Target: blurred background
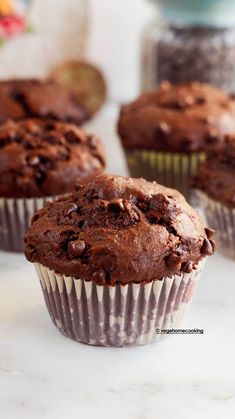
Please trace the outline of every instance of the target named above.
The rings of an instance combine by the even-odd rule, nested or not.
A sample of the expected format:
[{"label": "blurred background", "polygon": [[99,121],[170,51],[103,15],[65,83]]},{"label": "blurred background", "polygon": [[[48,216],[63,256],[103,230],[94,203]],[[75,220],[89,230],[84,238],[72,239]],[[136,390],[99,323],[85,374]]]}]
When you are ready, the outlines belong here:
[{"label": "blurred background", "polygon": [[116,1],[100,0],[42,0],[20,1],[0,0],[0,6],[8,12],[12,8],[25,17],[25,25],[24,30],[20,26],[21,22],[4,22],[5,38],[0,50],[1,57],[0,78],[40,76],[46,77],[53,68],[67,60],[84,57],[96,63],[104,72],[109,88],[109,96],[117,100],[126,100],[132,98],[139,90],[139,55],[141,30],[151,14],[152,7],[147,0],[120,0]]},{"label": "blurred background", "polygon": [[140,48],[141,36],[146,23],[153,17],[153,7],[148,0],[120,0],[116,1],[102,0],[91,0],[92,21],[91,30],[91,39],[89,51],[89,57],[94,60],[102,66],[106,74],[110,90],[111,96],[119,100],[128,100],[134,97],[139,92],[140,84],[140,73],[139,69],[140,63]]},{"label": "blurred background", "polygon": [[[0,78],[31,77],[54,78],[58,81],[66,84],[70,77],[70,88],[79,83],[84,90],[90,87],[89,95],[101,94],[97,72],[89,67],[89,62],[102,71],[107,84],[108,98],[114,101],[127,101],[136,97],[140,90],[147,90],[159,85],[164,79],[176,84],[195,80],[210,83],[233,93],[235,89],[234,67],[235,57],[235,3],[228,0],[176,0],[69,0],[0,0],[0,51],[1,57]],[[73,60],[88,62],[88,66],[70,65]],[[55,71],[63,65],[62,72]]]}]

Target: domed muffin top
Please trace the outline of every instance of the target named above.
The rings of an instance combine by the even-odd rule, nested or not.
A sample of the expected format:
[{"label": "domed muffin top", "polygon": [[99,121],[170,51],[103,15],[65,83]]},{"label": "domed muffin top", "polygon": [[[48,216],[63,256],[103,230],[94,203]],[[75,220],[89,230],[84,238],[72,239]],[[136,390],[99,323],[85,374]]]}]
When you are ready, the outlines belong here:
[{"label": "domed muffin top", "polygon": [[88,113],[75,97],[72,92],[65,88],[55,82],[49,81],[42,81],[34,79],[12,79],[14,80],[0,81],[0,123],[4,122],[8,119],[12,119],[16,120],[31,117],[47,118],[69,122],[72,122],[79,125],[89,118]]},{"label": "domed muffin top", "polygon": [[72,191],[77,183],[79,183],[104,171],[105,161],[103,148],[99,140],[92,135],[88,135],[77,127],[72,124],[46,120],[28,119],[16,122],[10,121],[0,126],[0,197],[11,198],[36,197],[56,195]]},{"label": "domed muffin top", "polygon": [[193,187],[206,193],[211,198],[231,208],[235,208],[235,181],[234,183],[235,175],[235,136],[229,136],[224,143],[224,150],[218,153],[208,155],[207,160],[199,167],[198,172],[192,180],[192,187]]},{"label": "domed muffin top", "polygon": [[217,88],[207,84],[202,84],[195,82],[188,84],[172,85],[165,81],[159,89],[145,93],[132,103],[122,106],[118,124],[118,131],[122,141],[124,148],[131,150],[140,149],[144,149],[169,152],[178,152],[191,153],[197,151],[208,151],[220,149],[226,134],[235,133],[235,101]]},{"label": "domed muffin top", "polygon": [[213,231],[209,229],[205,230],[197,213],[186,202],[183,196],[177,191],[163,187],[155,182],[151,183],[141,179],[136,179],[106,175],[100,175],[88,183],[79,186],[76,192],[60,198],[55,203],[50,203],[33,217],[32,224],[25,238],[25,253],[28,261],[40,263],[60,273],[100,284],[114,285],[118,283],[125,284],[129,282],[144,283],[177,273],[191,272],[198,263],[204,256],[214,254]]}]

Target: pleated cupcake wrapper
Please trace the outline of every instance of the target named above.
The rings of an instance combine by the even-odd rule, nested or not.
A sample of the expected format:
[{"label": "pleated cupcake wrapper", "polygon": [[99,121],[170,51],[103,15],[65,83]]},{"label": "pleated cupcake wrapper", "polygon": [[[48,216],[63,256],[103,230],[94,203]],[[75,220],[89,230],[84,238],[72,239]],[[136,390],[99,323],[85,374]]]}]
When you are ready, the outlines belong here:
[{"label": "pleated cupcake wrapper", "polygon": [[157,280],[143,286],[132,283],[123,286],[119,284],[113,287],[96,285],[94,283],[58,274],[40,264],[34,263],[41,283],[46,304],[52,321],[62,334],[70,338],[87,344],[105,346],[126,346],[146,344],[159,340],[164,334],[156,333],[157,329],[169,329],[179,327],[185,310],[189,304],[204,262],[200,262],[196,270],[189,274],[175,275],[171,278],[165,277],[161,280]]},{"label": "pleated cupcake wrapper", "polygon": [[133,177],[143,177],[148,180],[155,180],[159,183],[178,190],[189,200],[196,205],[196,201],[192,191],[189,186],[190,178],[192,176],[196,173],[198,167],[205,159],[205,153],[193,153],[189,154],[177,153],[169,153],[144,150],[127,151],[126,149],[125,153],[130,174]]},{"label": "pleated cupcake wrapper", "polygon": [[17,252],[23,252],[24,248],[24,240],[23,242],[24,235],[30,223],[30,221],[35,212],[40,209],[45,205],[47,201],[56,199],[52,197],[43,197],[41,198],[0,198],[0,248],[1,250]]},{"label": "pleated cupcake wrapper", "polygon": [[195,191],[195,192],[199,199],[201,205],[204,210],[207,221],[209,227],[210,227],[216,230],[215,237],[217,248],[223,255],[230,258],[235,259],[235,209],[230,208],[210,198],[204,193],[198,190]]}]

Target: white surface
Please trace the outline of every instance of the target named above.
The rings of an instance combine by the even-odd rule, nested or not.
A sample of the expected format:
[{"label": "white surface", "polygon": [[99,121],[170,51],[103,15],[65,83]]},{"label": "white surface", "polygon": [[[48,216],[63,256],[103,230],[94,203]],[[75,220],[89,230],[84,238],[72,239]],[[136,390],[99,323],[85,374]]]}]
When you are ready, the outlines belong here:
[{"label": "white surface", "polygon": [[[218,255],[209,258],[190,310],[184,323],[184,327],[204,329],[204,335],[184,335],[172,336],[158,343],[143,347],[118,349],[91,347],[71,341],[61,335],[52,324],[46,309],[39,283],[32,265],[25,261],[23,256],[0,252],[0,419],[94,419],[175,419],[233,419],[235,408],[235,308],[234,299],[235,292],[234,263]],[[109,171],[121,173],[125,166],[121,161],[120,148],[115,139],[113,128],[115,109],[107,109],[91,125],[103,138],[110,155],[109,164]]]}]

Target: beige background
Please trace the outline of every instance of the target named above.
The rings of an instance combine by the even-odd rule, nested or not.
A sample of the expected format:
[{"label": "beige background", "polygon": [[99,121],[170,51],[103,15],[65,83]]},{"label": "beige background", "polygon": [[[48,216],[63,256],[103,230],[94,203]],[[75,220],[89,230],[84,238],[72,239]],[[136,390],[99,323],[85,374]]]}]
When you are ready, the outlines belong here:
[{"label": "beige background", "polygon": [[145,25],[154,14],[148,0],[34,0],[31,7],[30,20],[34,28],[34,32],[9,41],[0,51],[0,77],[29,76],[47,76],[48,72],[56,65],[70,58],[78,57],[82,54],[84,46],[84,38],[83,34],[88,25],[87,13],[89,9],[90,34],[87,52],[87,56],[104,70],[109,86],[110,96],[116,100],[127,100],[135,96],[139,89],[139,59],[140,41],[142,30]]},{"label": "beige background", "polygon": [[29,20],[33,28],[33,33],[25,34],[9,41],[0,49],[0,77],[29,76],[46,76],[52,67],[63,61],[72,57],[78,57],[83,51],[85,40],[83,34],[87,26],[87,19],[86,15],[88,7],[87,0],[37,0],[32,3]]}]

